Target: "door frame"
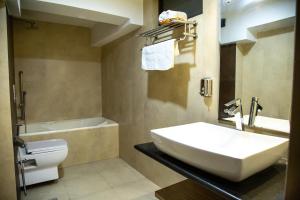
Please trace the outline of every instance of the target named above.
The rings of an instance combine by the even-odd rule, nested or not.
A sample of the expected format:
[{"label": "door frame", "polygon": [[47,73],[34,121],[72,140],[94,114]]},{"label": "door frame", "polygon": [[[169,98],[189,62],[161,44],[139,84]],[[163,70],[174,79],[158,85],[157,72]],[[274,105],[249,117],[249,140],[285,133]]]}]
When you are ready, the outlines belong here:
[{"label": "door frame", "polygon": [[[10,95],[11,115],[12,138],[14,142],[14,137],[17,136],[17,112],[16,97],[16,93],[14,85],[15,85],[15,74],[14,55],[14,51],[13,30],[13,17],[7,14],[7,30],[8,46],[8,50],[9,70],[9,79]],[[15,145],[13,145],[14,152],[15,172],[16,189],[17,199],[19,200],[21,197],[20,181],[19,176],[19,172],[18,155],[18,147]]]},{"label": "door frame", "polygon": [[293,93],[292,97],[291,126],[289,146],[289,151],[287,171],[286,185],[285,198],[286,200],[290,200],[299,199],[300,177],[300,118],[300,87],[299,89],[300,83],[300,4],[297,0],[296,11],[296,17],[295,40],[294,63]]}]

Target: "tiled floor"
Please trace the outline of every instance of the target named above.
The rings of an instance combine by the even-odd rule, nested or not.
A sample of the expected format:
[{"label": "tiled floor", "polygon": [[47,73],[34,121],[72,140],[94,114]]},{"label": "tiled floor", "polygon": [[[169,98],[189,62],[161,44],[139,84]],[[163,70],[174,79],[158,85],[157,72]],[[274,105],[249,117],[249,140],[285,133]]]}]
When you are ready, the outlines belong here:
[{"label": "tiled floor", "polygon": [[22,194],[22,200],[101,200],[156,200],[153,193],[160,188],[151,182],[121,159],[112,159],[66,168],[64,170],[64,177],[55,183],[44,184],[35,186],[30,188],[26,197]]}]

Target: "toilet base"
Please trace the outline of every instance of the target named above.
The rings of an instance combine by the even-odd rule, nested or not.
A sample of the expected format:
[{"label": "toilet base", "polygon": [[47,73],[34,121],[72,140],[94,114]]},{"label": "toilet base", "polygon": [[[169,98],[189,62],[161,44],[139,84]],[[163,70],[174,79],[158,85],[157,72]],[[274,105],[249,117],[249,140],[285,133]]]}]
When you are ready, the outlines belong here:
[{"label": "toilet base", "polygon": [[[51,168],[36,169],[32,169],[26,170],[25,168],[25,180],[26,186],[38,183],[40,183],[48,181],[55,180],[59,178],[58,173],[58,168],[56,167],[49,167]],[[21,174],[19,175],[20,181],[20,187],[24,186],[23,185],[22,182],[22,178]]]}]

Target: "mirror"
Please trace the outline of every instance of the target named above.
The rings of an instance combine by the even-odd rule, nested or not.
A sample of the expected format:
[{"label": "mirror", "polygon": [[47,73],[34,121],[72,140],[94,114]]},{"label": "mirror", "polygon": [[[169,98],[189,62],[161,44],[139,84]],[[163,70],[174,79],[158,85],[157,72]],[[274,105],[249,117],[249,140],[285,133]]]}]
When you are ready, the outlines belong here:
[{"label": "mirror", "polygon": [[226,108],[224,104],[234,99],[241,98],[244,118],[244,124],[249,127],[282,132],[289,133],[290,127],[289,121],[290,117],[294,60],[295,16],[296,0],[221,0],[221,20],[220,43],[221,48],[219,110],[219,119],[234,122],[236,119],[232,113],[224,112]]}]

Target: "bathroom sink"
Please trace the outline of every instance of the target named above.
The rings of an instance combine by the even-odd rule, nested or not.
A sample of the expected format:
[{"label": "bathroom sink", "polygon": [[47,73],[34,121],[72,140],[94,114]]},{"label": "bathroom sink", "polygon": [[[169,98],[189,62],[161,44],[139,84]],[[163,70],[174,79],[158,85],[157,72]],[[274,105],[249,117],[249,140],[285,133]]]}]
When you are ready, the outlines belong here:
[{"label": "bathroom sink", "polygon": [[258,134],[236,130],[202,122],[152,130],[151,131],[151,135],[158,149],[180,160],[198,168],[234,182],[239,182],[256,173],[270,166],[280,159],[280,158],[286,151],[288,147],[288,139],[277,137]]}]

